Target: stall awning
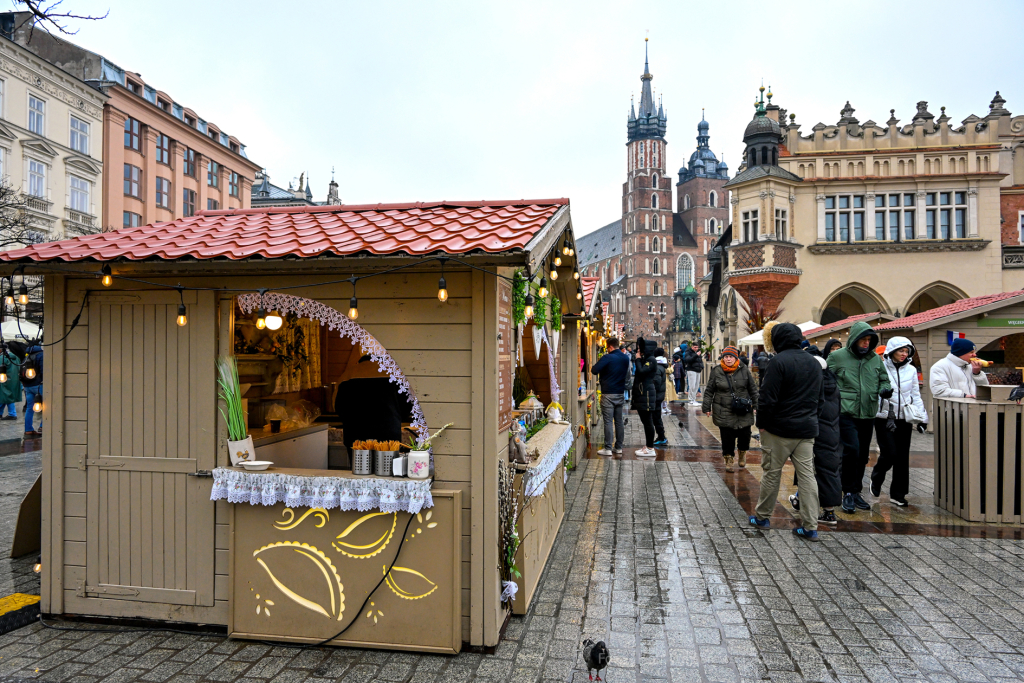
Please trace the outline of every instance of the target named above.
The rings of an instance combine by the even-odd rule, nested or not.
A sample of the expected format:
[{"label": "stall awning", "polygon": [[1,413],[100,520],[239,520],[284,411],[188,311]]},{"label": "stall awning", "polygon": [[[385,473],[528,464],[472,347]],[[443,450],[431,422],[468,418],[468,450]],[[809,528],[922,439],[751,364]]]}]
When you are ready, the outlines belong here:
[{"label": "stall awning", "polygon": [[919,313],[896,319],[875,327],[879,331],[889,332],[897,330],[911,330],[915,331],[950,323],[962,318],[976,315],[1024,301],[1024,291],[1017,290],[1009,292],[1004,292],[962,299],[955,302]]},{"label": "stall awning", "polygon": [[551,248],[544,234],[549,226],[564,229],[569,221],[557,221],[556,216],[569,210],[567,198],[535,200],[451,202],[292,207],[205,211],[187,218],[39,244],[0,253],[1,261],[30,263],[91,261],[114,261],[314,258],[323,256],[374,255],[408,255],[528,252],[537,247]]},{"label": "stall awning", "polygon": [[[736,344],[738,346],[752,346],[763,345],[764,341],[762,331],[759,330],[739,340]],[[819,324],[813,321],[807,321],[798,325],[801,331],[805,333],[809,330],[819,326]]]}]

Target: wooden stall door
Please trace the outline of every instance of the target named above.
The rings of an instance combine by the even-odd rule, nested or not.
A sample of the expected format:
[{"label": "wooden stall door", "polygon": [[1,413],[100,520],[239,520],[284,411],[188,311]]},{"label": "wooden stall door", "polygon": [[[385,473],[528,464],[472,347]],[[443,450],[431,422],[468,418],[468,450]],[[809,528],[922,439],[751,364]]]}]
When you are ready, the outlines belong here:
[{"label": "wooden stall door", "polygon": [[188,324],[182,328],[175,324],[178,301],[177,292],[146,292],[121,295],[97,295],[90,298],[87,475],[87,550],[84,596],[179,605],[214,605],[214,505],[210,498],[211,479],[188,476],[214,467],[216,454],[215,309],[212,292],[187,292]]}]

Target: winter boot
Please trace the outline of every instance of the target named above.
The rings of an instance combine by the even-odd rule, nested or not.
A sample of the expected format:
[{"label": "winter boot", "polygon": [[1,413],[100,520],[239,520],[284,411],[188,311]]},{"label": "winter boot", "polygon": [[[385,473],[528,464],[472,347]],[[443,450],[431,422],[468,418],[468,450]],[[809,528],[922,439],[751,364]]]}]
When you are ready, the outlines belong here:
[{"label": "winter boot", "polygon": [[739,469],[745,468],[746,464],[746,456],[747,452],[742,450],[738,451],[738,462],[737,464]]},{"label": "winter boot", "polygon": [[723,455],[726,467],[726,473],[733,473],[735,470],[733,464],[733,459],[734,459],[732,455]]}]

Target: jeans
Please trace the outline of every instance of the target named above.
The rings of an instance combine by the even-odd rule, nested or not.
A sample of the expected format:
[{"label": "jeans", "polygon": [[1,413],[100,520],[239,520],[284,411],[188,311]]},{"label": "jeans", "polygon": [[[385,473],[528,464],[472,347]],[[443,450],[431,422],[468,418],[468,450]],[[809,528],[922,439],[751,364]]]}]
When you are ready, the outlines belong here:
[{"label": "jeans", "polygon": [[723,455],[733,456],[737,447],[739,451],[748,451],[750,448],[751,430],[750,426],[734,429],[723,426],[719,426],[721,444]]},{"label": "jeans", "polygon": [[863,480],[867,464],[869,460],[869,451],[874,423],[874,419],[858,419],[841,414],[840,419],[840,436],[843,450],[842,457],[841,473],[843,493],[861,493],[863,488]]},{"label": "jeans", "polygon": [[886,427],[886,419],[876,417],[874,421],[879,450],[879,456],[870,476],[873,486],[880,489],[889,470],[892,469],[892,479],[889,492],[890,499],[904,501],[909,489],[909,455],[913,425],[905,420],[896,419],[896,431],[889,431]]},{"label": "jeans", "polygon": [[0,417],[4,414],[6,408],[6,413],[13,417],[16,417],[16,403],[10,403],[8,404],[0,404]]},{"label": "jeans", "polygon": [[647,448],[652,448],[655,438],[654,416],[653,411],[638,409],[637,411],[641,420],[644,429],[645,437],[645,444]]},{"label": "jeans", "polygon": [[601,411],[604,424],[605,448],[613,448],[612,444],[614,443],[614,449],[621,450],[623,443],[623,414],[624,398],[623,394],[602,394],[601,401]]},{"label": "jeans", "polygon": [[684,385],[683,387],[684,380],[681,378],[674,378],[674,383],[677,396],[681,396],[684,392]]},{"label": "jeans", "polygon": [[[40,385],[35,387],[24,387],[26,399],[25,420],[25,431],[29,432],[33,431],[33,417],[34,413],[33,406],[36,401],[41,400],[42,392]],[[42,421],[40,417],[40,427]]]},{"label": "jeans", "polygon": [[686,371],[687,383],[687,392],[691,403],[696,403],[696,395],[699,390],[700,382],[700,373],[693,371]]},{"label": "jeans", "polygon": [[761,429],[762,464],[763,472],[758,501],[755,511],[756,516],[761,519],[768,519],[775,507],[781,480],[781,472],[787,459],[792,458],[799,480],[800,514],[803,528],[808,531],[817,529],[817,521],[819,513],[818,493],[813,461],[813,439],[788,438],[776,436]]}]

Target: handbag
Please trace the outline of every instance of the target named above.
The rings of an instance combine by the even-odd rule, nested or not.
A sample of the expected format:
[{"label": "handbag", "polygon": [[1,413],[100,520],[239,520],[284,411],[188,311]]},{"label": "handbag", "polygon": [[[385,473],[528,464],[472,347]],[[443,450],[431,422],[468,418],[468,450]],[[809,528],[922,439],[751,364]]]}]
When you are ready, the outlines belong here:
[{"label": "handbag", "polygon": [[752,411],[752,400],[749,398],[740,398],[734,393],[730,373],[724,373],[728,383],[731,396],[731,408],[735,415],[744,415]]}]

